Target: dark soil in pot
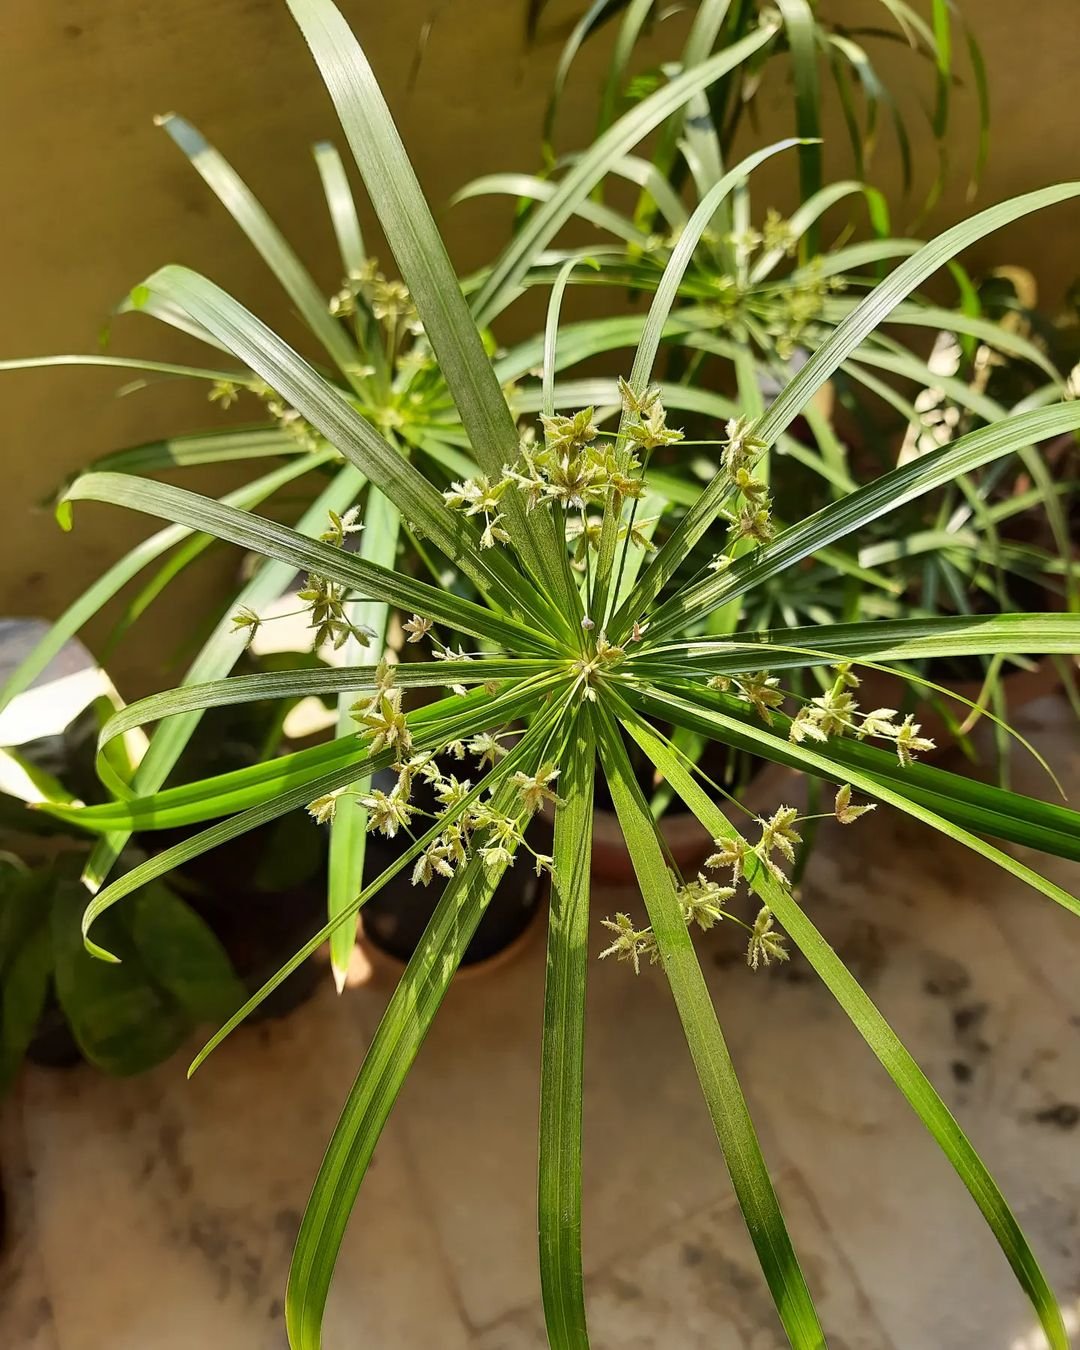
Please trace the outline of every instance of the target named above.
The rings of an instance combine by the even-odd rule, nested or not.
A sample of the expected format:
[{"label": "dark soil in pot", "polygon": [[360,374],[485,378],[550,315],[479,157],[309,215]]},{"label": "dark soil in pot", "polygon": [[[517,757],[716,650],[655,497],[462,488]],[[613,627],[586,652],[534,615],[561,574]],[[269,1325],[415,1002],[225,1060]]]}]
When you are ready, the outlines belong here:
[{"label": "dark soil in pot", "polygon": [[[514,865],[506,870],[463,956],[461,970],[492,962],[522,939],[547,899],[549,882],[546,874],[538,878],[528,853],[521,849]],[[447,882],[437,877],[427,887],[411,885],[412,864],[408,864],[359,911],[365,940],[377,951],[400,962],[407,962],[416,950]],[[367,884],[411,847],[409,836],[400,834],[391,840],[374,833],[368,836],[364,875]],[[525,833],[531,847],[541,853],[551,852],[551,829],[542,817],[536,817]],[[413,788],[412,804],[431,812],[436,804],[428,786],[418,781]],[[394,774],[376,775],[375,785],[388,792],[396,781]]]},{"label": "dark soil in pot", "polygon": [[[215,933],[249,994],[257,991],[326,921],[326,831],[304,813],[294,812],[275,822],[247,833],[178,868],[167,877],[170,884]],[[325,977],[325,967],[312,957],[303,963],[260,1004],[249,1020],[282,1017],[313,995],[319,979]],[[188,833],[159,832],[141,837],[141,845],[160,851]]]}]

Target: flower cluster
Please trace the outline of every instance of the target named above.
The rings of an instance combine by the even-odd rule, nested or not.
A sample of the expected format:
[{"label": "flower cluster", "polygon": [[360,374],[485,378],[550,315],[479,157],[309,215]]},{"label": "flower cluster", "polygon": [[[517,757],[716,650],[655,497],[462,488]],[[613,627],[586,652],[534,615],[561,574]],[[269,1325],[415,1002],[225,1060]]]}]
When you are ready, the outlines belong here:
[{"label": "flower cluster", "polygon": [[412,747],[412,735],[402,708],[402,691],[395,683],[395,667],[384,658],[376,668],[375,687],[371,695],[356,701],[350,708],[350,716],[358,724],[360,736],[370,738],[368,748],[371,754],[377,754],[387,748],[397,750],[399,757],[408,755]]},{"label": "flower cluster", "polygon": [[[902,767],[910,766],[918,754],[933,750],[936,742],[920,734],[921,728],[911,714],[902,717],[896,709],[878,708],[863,713],[852,691],[859,688],[861,681],[853,672],[849,662],[833,666],[837,676],[827,690],[804,704],[790,723],[788,735],[792,742],[800,744],[807,740],[824,743],[832,736],[854,735],[859,741],[870,738],[891,741]],[[714,676],[708,681],[709,687],[732,693],[749,704],[768,726],[773,724],[773,713],[785,700],[777,678],[762,671],[742,676]]]},{"label": "flower cluster", "polygon": [[[591,508],[611,509],[617,516],[626,500],[638,501],[645,493],[641,458],[657,448],[679,442],[684,432],[667,426],[667,414],[655,387],[637,395],[628,382],[620,378],[619,388],[625,414],[622,445],[611,434],[602,433],[594,421],[595,411],[591,406],[570,415],[541,415],[542,441],[530,434],[522,437],[517,463],[504,466],[502,477],[495,482],[483,475],[454,483],[443,494],[448,506],[470,517],[484,517],[480,548],[509,542],[499,504],[511,485],[520,490],[528,512],[542,506],[559,507],[574,518],[567,526],[567,539],[574,544],[574,562],[583,567],[588,550],[599,548],[603,520],[587,515]],[[633,520],[620,526],[620,539],[649,550],[648,527],[654,522]]]},{"label": "flower cluster", "polygon": [[[682,884],[674,877],[676,891],[684,921],[689,926],[695,925],[703,931],[708,931],[722,919],[732,917],[723,910],[726,903],[735,893],[734,887],[723,886],[699,872],[695,880]],[[604,919],[601,924],[615,935],[614,941],[599,955],[601,960],[613,955],[617,960],[631,964],[637,974],[643,959],[654,965],[660,961],[659,947],[651,927],[636,929],[627,914],[619,912],[614,920]]]},{"label": "flower cluster", "polygon": [[[512,812],[499,811],[493,803],[494,788],[485,798],[474,792],[471,780],[443,770],[439,757],[462,761],[469,755],[481,771],[508,753],[502,742],[511,734],[503,729],[479,733],[467,742],[451,740],[438,751],[413,752],[413,738],[402,705],[402,690],[395,684],[396,667],[384,660],[377,666],[372,693],[356,702],[350,711],[372,755],[388,749],[398,753],[392,768],[397,780],[389,791],[377,787],[358,794],[343,788],[310,802],[307,810],[320,824],[333,821],[343,796],[355,796],[367,814],[367,829],[394,839],[400,831],[411,836],[413,817],[428,816],[444,825],[415,861],[411,884],[427,886],[436,876],[448,879],[476,852],[486,864],[512,865],[517,848],[523,847],[532,854],[537,875],[552,868],[552,857],[533,851],[524,834],[529,821],[545,802],[558,802],[554,786],[560,771],[548,762],[532,773],[518,771],[509,778],[520,807]],[[423,811],[412,800],[417,779],[426,784],[437,808],[434,813]]]},{"label": "flower cluster", "polygon": [[[719,271],[713,262],[702,263],[697,280],[707,285],[719,325],[740,340],[745,340],[751,318],[758,333],[769,340],[780,360],[788,361],[798,347],[812,341],[814,325],[820,320],[828,295],[846,288],[843,277],[826,275],[820,257],[777,280],[765,282],[748,280],[755,257],[764,254],[772,260],[794,256],[800,240],[791,222],[769,207],[760,231],[752,226],[719,237],[706,230],[702,237],[701,258],[715,258],[720,249],[728,248],[733,274]],[[644,253],[661,269],[665,266],[680,233],[677,229],[668,235],[651,235],[644,245]]]},{"label": "flower cluster", "polygon": [[[577,681],[577,688],[585,701],[596,702],[596,685],[604,673],[619,664],[625,657],[624,647],[611,643],[605,632],[601,631],[596,640],[595,647],[591,654],[582,657],[574,661],[571,668]],[[583,627],[591,630],[596,625],[587,618],[582,620]],[[641,625],[635,625],[635,632],[640,631]]]},{"label": "flower cluster", "polygon": [[379,268],[377,258],[368,258],[360,268],[352,270],[343,280],[341,288],[329,301],[329,312],[336,317],[351,318],[358,313],[358,304],[362,304],[372,316],[388,330],[394,341],[400,330],[417,337],[424,331],[409,290],[400,280],[388,279]]},{"label": "flower cluster", "polygon": [[224,409],[232,407],[244,392],[251,393],[262,401],[267,412],[277,425],[284,432],[303,449],[312,452],[323,448],[327,444],[297,410],[286,404],[279,394],[263,381],[259,380],[244,382],[228,379],[212,381],[208,396],[209,400]]},{"label": "flower cluster", "polygon": [[731,504],[720,513],[729,526],[724,550],[714,556],[709,565],[712,571],[726,571],[745,540],[755,547],[769,542],[774,537],[770,495],[766,484],[753,476],[754,465],[767,447],[765,442],[752,434],[752,422],[743,416],[727,422],[721,446],[721,468],[727,477]]},{"label": "flower cluster", "polygon": [[[761,905],[752,923],[745,922],[727,909],[728,902],[736,895],[739,886],[760,867],[791,896],[791,883],[783,865],[795,863],[796,849],[804,840],[797,826],[812,817],[800,817],[795,807],[781,805],[768,817],[755,818],[761,836],[753,845],[738,832],[713,840],[717,851],[705,860],[705,871],[686,884],[675,878],[676,893],[686,924],[707,931],[726,919],[743,928],[747,932],[746,962],[752,970],[789,959],[785,935],[778,929],[772,909],[766,904]],[[615,938],[600,955],[600,960],[612,956],[631,965],[637,974],[643,959],[655,964],[661,959],[655,935],[651,927],[637,928],[626,913],[617,913],[614,919],[601,920]],[[832,815],[843,825],[849,825],[875,808],[872,804],[852,805],[850,785],[842,785],[836,795]],[[727,871],[730,884],[725,886],[705,873]]]},{"label": "flower cluster", "polygon": [[[351,638],[364,648],[376,634],[370,627],[353,622],[348,611],[349,592],[346,587],[316,573],[310,573],[296,597],[305,603],[302,612],[308,613],[313,634],[312,649],[316,650],[328,642],[337,651]],[[353,507],[342,513],[329,510],[327,528],[319,535],[322,541],[342,548],[349,536],[363,529],[363,524],[358,522],[359,507]],[[244,631],[249,647],[266,620],[247,606],[242,606],[232,616],[233,632]],[[290,615],[280,614],[276,618],[286,618]]]},{"label": "flower cluster", "polygon": [[846,283],[842,277],[825,275],[820,259],[814,259],[783,286],[770,293],[771,306],[766,318],[766,330],[773,339],[777,354],[783,360],[788,360],[799,345],[807,339],[809,332],[820,317],[826,300],[830,294],[844,290]]},{"label": "flower cluster", "polygon": [[[599,549],[603,526],[603,517],[582,515],[567,522],[566,533],[567,540],[575,545],[572,557],[573,564],[578,571],[585,571],[587,550],[595,552]],[[617,537],[620,544],[628,539],[631,544],[648,554],[657,551],[651,539],[651,529],[656,523],[656,517],[626,521],[619,526]]]},{"label": "flower cluster", "polygon": [[367,647],[375,632],[369,627],[352,622],[345,607],[348,597],[347,588],[318,574],[310,573],[297,597],[306,603],[310,616],[309,626],[314,632],[312,643],[313,650],[328,642],[338,651],[351,636],[360,646]]},{"label": "flower cluster", "polygon": [[511,538],[501,524],[503,516],[499,508],[499,503],[511,481],[507,476],[493,484],[486,475],[479,475],[475,478],[454,483],[443,494],[446,504],[470,517],[483,516],[484,526],[480,540],[480,548],[485,549],[493,547],[496,542],[508,543]]},{"label": "flower cluster", "polygon": [[837,673],[835,681],[823,694],[812,699],[800,709],[789,730],[789,738],[797,743],[807,739],[823,741],[834,735],[854,734],[860,741],[870,738],[892,741],[901,765],[908,767],[918,754],[935,749],[935,741],[919,734],[921,729],[910,713],[902,718],[896,709],[879,708],[866,712],[861,711],[851,691],[858,688],[861,682],[851,669],[850,663],[842,663],[834,667]]}]

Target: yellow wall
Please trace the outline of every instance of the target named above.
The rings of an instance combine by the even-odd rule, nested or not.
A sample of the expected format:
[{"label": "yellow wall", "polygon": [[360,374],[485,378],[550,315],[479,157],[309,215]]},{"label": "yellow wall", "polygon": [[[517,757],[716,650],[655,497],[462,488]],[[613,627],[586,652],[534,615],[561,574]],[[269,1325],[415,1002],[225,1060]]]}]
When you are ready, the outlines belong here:
[{"label": "yellow wall", "polygon": [[[331,107],[282,0],[116,0],[108,5],[44,0],[10,7],[4,26],[5,72],[0,88],[0,140],[8,203],[0,221],[0,356],[93,349],[102,321],[127,288],[165,261],[179,261],[207,272],[273,323],[289,326],[288,315],[259,260],[166,136],[152,125],[152,114],[172,110],[188,116],[235,163],[327,287],[337,280],[333,246],[308,148],[319,137],[337,134]],[[540,49],[527,57],[522,42],[522,0],[343,0],[343,8],[369,52],[431,201],[440,204],[457,185],[482,172],[534,166],[539,122],[559,44],[579,0],[555,0]],[[107,371],[54,372],[3,375],[6,496],[0,554],[0,612],[53,615],[96,573],[147,530],[147,521],[105,507],[80,505],[74,534],[63,537],[37,502],[89,457],[214,421],[200,390],[165,383],[116,399],[123,378]],[[1068,176],[1080,176],[1074,111],[1075,0],[1033,0],[1022,15],[1008,0],[966,0],[983,42],[993,91],[993,149],[979,204]],[[170,593],[114,666],[128,695],[163,682],[182,633],[199,625],[200,604],[236,562],[222,551]],[[1076,247],[1080,209],[1060,208],[987,241],[971,257],[977,267],[1017,261],[1036,269],[1048,299],[1080,270]],[[463,268],[480,263],[503,237],[506,211],[470,204],[444,216],[452,253]],[[114,351],[200,359],[201,350],[138,316],[116,324]],[[586,140],[600,50],[579,69],[563,122],[566,148]],[[897,44],[880,66],[917,117],[917,93],[929,91],[929,71]],[[763,100],[762,141],[787,128],[787,92],[778,70]],[[936,221],[962,215],[967,156],[957,152],[959,166]],[[830,9],[853,22],[875,18],[871,0],[849,0]],[[895,156],[884,143],[876,174],[885,186],[895,182]],[[423,23],[435,16],[414,84],[407,87]],[[790,184],[773,173],[776,202],[790,203]],[[210,473],[201,485],[221,490],[237,479]],[[924,182],[932,143],[916,138]],[[653,50],[677,41],[676,19]],[[98,644],[108,626],[98,621],[88,632]],[[832,159],[838,174],[849,167],[839,148]],[[970,146],[971,118],[957,119]]]}]

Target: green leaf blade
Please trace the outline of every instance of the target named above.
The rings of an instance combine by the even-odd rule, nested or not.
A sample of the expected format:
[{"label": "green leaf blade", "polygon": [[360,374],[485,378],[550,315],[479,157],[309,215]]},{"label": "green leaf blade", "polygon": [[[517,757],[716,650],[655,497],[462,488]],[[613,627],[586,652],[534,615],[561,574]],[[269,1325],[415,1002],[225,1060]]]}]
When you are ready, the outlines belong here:
[{"label": "green leaf blade", "polygon": [[[975,1201],[1036,1312],[1053,1350],[1068,1350],[1069,1343],[1058,1304],[1024,1234],[989,1171],[938,1093],[864,990],[794,899],[763,867],[757,867],[748,881],[828,988],[940,1148]],[[682,762],[647,723],[631,714],[624,725],[707,831],[716,839],[738,839],[739,833]]]},{"label": "green leaf blade", "polygon": [[[340,1244],[367,1167],[390,1111],[477,926],[505,870],[505,863],[486,864],[478,852],[446,885],[422,939],[403,973],[372,1041],[327,1150],[304,1215],[293,1256],[286,1294],[286,1325],[292,1350],[320,1350],[322,1317]],[[495,810],[508,810],[517,792],[508,784],[500,784],[494,798]],[[543,718],[527,734],[537,755],[549,728]]]},{"label": "green leaf blade", "polygon": [[825,1350],[825,1338],[788,1233],[733,1066],[691,940],[654,825],[613,720],[607,715],[599,733],[602,762],[694,1063],[739,1203],[779,1315],[794,1350]]},{"label": "green leaf blade", "polygon": [[582,1101],[593,796],[596,751],[590,716],[579,714],[562,762],[553,851],[554,869],[549,926],[541,1073],[538,1196],[540,1276],[548,1338],[553,1350],[588,1350],[581,1249]]},{"label": "green leaf blade", "polygon": [[329,312],[327,300],[285,238],[245,183],[220,153],[184,118],[169,114],[157,120],[228,211],[279,282],[303,318],[346,378],[353,379],[360,359],[356,348],[346,335],[345,330]]},{"label": "green leaf blade", "polygon": [[[361,881],[366,851],[367,811],[355,798],[344,798],[331,823],[327,904],[329,920],[333,920],[349,904]],[[376,489],[372,489],[365,507],[360,555],[363,560],[391,570],[396,559],[400,528],[400,517],[396,507]],[[349,604],[350,622],[373,630],[376,653],[381,656],[385,648],[389,608],[385,602],[361,599]],[[334,930],[330,942],[331,970],[338,992],[342,992],[358,925],[341,923]],[[344,735],[356,728],[349,711],[358,693],[354,690],[339,693],[337,735]],[[362,779],[352,786],[359,795],[368,793],[371,779]],[[348,657],[354,658],[360,653],[357,644],[351,638],[346,645]]]},{"label": "green leaf blade", "polygon": [[[379,220],[419,312],[479,464],[488,476],[499,479],[503,465],[516,458],[518,439],[516,427],[426,201],[370,65],[345,20],[330,0],[288,0],[289,8],[319,68]],[[526,515],[519,493],[509,491],[505,500],[515,539],[530,572],[568,599],[551,523]]]}]

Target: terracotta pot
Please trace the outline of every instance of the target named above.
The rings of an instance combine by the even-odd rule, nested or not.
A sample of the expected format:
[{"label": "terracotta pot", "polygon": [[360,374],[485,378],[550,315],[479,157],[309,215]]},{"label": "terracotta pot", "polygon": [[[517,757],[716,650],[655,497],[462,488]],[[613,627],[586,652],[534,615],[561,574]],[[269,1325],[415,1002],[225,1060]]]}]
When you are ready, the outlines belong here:
[{"label": "terracotta pot", "polygon": [[[591,873],[594,880],[615,883],[633,882],[637,877],[614,811],[600,809],[594,812],[594,819]],[[684,875],[694,873],[714,849],[713,839],[692,814],[684,811],[672,811],[661,817],[659,824],[661,833],[673,860]],[[740,795],[741,804],[754,815],[771,813],[779,804],[794,804],[793,795],[797,792],[799,775],[787,767],[765,762]],[[721,810],[734,823],[743,823],[746,817],[735,805],[721,800]]]},{"label": "terracotta pot", "polygon": [[[905,713],[911,712],[921,728],[920,734],[931,737],[936,743],[936,752],[930,752],[930,757],[949,748],[955,739],[944,717],[931,701],[931,697],[945,701],[945,696],[910,685],[900,677],[886,672],[863,668],[858,671],[861,683],[856,695],[860,708],[867,711],[882,707],[895,708]],[[1032,670],[1014,668],[1003,676],[1006,712],[1010,719],[1032,701],[1055,691],[1060,683],[1060,676],[1052,660],[1044,656]],[[983,680],[946,681],[938,680],[941,684],[972,704],[977,703],[982,692]],[[957,721],[962,722],[971,711],[969,705],[956,699],[947,701]]]}]

